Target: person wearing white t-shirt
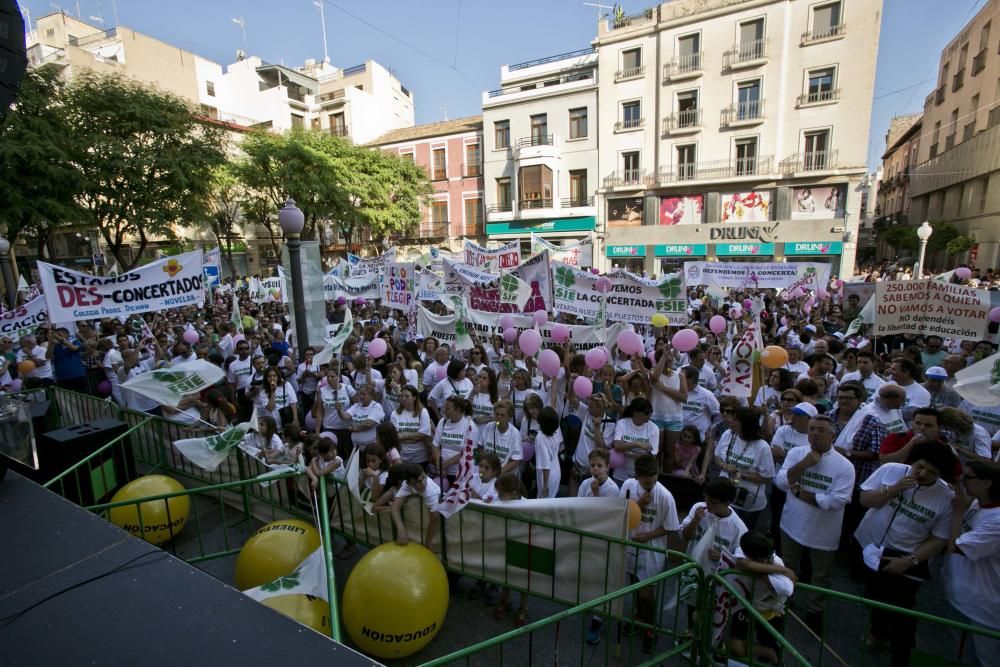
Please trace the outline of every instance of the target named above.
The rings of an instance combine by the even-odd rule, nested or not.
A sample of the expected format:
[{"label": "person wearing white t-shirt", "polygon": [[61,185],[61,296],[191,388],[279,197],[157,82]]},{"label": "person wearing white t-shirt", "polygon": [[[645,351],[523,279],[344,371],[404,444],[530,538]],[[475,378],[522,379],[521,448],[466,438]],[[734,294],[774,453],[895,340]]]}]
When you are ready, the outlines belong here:
[{"label": "person wearing white t-shirt", "polygon": [[[793,406],[791,421],[778,427],[771,439],[771,450],[775,465],[776,475],[781,469],[788,452],[794,448],[809,445],[808,428],[810,419],[818,414],[817,409],[811,403],[801,402]],[[776,539],[776,549],[780,544],[780,524],[782,512],[786,501],[786,492],[775,484],[771,488],[769,501],[771,522],[771,531]]]},{"label": "person wearing white t-shirt", "polygon": [[331,366],[327,372],[326,383],[319,387],[312,411],[316,426],[316,433],[327,431],[333,432],[337,436],[338,454],[345,459],[353,448],[351,434],[351,420],[341,416],[340,410],[346,411],[356,393],[353,387],[342,379],[339,370],[336,366]]},{"label": "person wearing white t-shirt", "polygon": [[513,406],[512,401],[505,399],[500,399],[493,408],[495,420],[486,425],[479,433],[478,445],[484,452],[496,455],[500,462],[500,469],[496,476],[517,470],[523,458],[520,433],[512,424]]},{"label": "person wearing white t-shirt", "polygon": [[[931,442],[914,445],[910,457],[912,464],[884,463],[861,486],[861,504],[869,508],[855,533],[855,538],[863,550],[865,564],[869,570],[864,594],[866,598],[909,609],[914,608],[919,587],[930,575],[927,561],[946,547],[950,536],[953,491],[941,476],[951,474],[958,462],[950,447]],[[890,638],[894,664],[909,665],[909,655],[915,640],[916,619],[873,609],[871,621],[872,644]]]},{"label": "person wearing white t-shirt", "polygon": [[738,548],[740,539],[747,531],[747,527],[737,513],[730,507],[730,503],[735,499],[737,488],[730,479],[719,477],[706,483],[703,490],[705,500],[694,504],[686,517],[681,523],[681,535],[689,544],[687,552],[690,556],[698,544],[710,529],[713,533],[711,545],[703,557],[701,563],[707,574],[719,569],[723,553],[734,554]]},{"label": "person wearing white t-shirt", "polygon": [[619,487],[609,475],[609,454],[607,449],[593,449],[588,456],[589,470],[591,476],[585,479],[580,483],[576,494],[578,498],[595,497],[617,497],[619,493]]},{"label": "person wearing white t-shirt", "polygon": [[423,544],[430,548],[437,530],[439,516],[435,510],[440,499],[441,490],[437,483],[426,475],[422,468],[416,464],[402,464],[401,478],[402,482],[399,488],[396,492],[390,509],[392,518],[396,531],[396,544],[405,545],[409,542],[409,536],[401,514],[402,505],[410,495],[420,496],[429,513],[429,519],[425,532]]},{"label": "person wearing white t-shirt", "polygon": [[437,469],[439,475],[446,474],[450,481],[454,481],[458,471],[458,463],[465,446],[465,439],[474,425],[471,420],[471,407],[467,399],[457,395],[452,395],[445,400],[443,410],[444,416],[439,422],[434,432],[431,459]]},{"label": "person wearing white t-shirt", "polygon": [[1000,432],[1000,406],[979,406],[974,404],[967,400],[963,400],[958,408],[971,416],[974,422],[984,428],[990,436],[994,436]]},{"label": "person wearing white t-shirt", "polygon": [[35,336],[27,335],[20,338],[20,347],[16,353],[16,362],[31,361],[34,365],[34,369],[24,375],[24,379],[30,379],[29,388],[33,386],[47,386],[53,384],[54,380],[52,365],[47,358],[47,348],[37,344]]},{"label": "person wearing white t-shirt", "polygon": [[465,375],[466,366],[464,361],[454,360],[448,364],[446,377],[436,384],[428,395],[428,408],[432,413],[432,417],[443,413],[445,401],[451,396],[456,395],[462,398],[468,398],[473,389],[473,384]]},{"label": "person wearing white t-shirt", "polygon": [[390,414],[390,422],[396,427],[399,437],[401,450],[400,455],[404,462],[425,465],[429,459],[429,442],[433,432],[429,413],[420,403],[419,394],[413,385],[407,385],[400,390],[399,395],[400,406]]},{"label": "person wearing white t-shirt", "polygon": [[[159,403],[155,400],[137,392],[127,389],[121,389],[125,407],[134,410],[159,415],[161,412]],[[138,352],[134,350],[127,350],[123,356],[123,362],[122,371],[127,381],[149,371],[152,367],[149,362],[140,361]]]},{"label": "person wearing white t-shirt", "polygon": [[774,478],[774,462],[770,447],[766,441],[762,439],[759,413],[753,408],[741,407],[736,410],[732,429],[723,433],[715,447],[714,457],[716,465],[722,469],[722,476],[732,478],[739,488],[733,505],[749,529],[753,530],[760,515],[767,505],[766,483]]},{"label": "person wearing white t-shirt", "polygon": [[[1000,466],[990,463],[974,462],[966,465],[962,487],[966,493],[960,493],[955,497],[951,526],[950,544],[942,573],[942,581],[947,600],[964,618],[967,623],[1000,631],[1000,616],[997,612],[997,604],[1000,599]],[[974,634],[970,634],[979,664],[983,666],[994,665],[1000,650],[1000,640]]]},{"label": "person wearing white t-shirt", "polygon": [[539,429],[535,439],[534,449],[536,472],[536,489],[538,498],[553,498],[557,497],[561,480],[561,462],[559,458],[559,453],[563,447],[563,440],[560,428],[560,420],[554,408],[547,406],[540,411],[538,418]]},{"label": "person wearing white t-shirt", "polygon": [[789,371],[792,376],[796,377],[809,371],[809,365],[802,360],[802,348],[796,345],[789,345],[787,350],[788,356],[788,361],[783,368]]},{"label": "person wearing white t-shirt", "polygon": [[586,405],[581,404],[577,411],[577,416],[581,421],[580,437],[572,459],[573,466],[569,489],[571,497],[577,495],[578,485],[592,473],[592,461],[590,457],[591,452],[597,450],[607,450],[613,445],[616,420],[607,414],[607,403],[603,394],[592,394],[587,400]]},{"label": "person wearing white t-shirt", "polygon": [[385,418],[384,410],[381,404],[375,399],[371,385],[364,384],[356,390],[357,401],[346,410],[338,403],[336,407],[341,418],[350,421],[350,427],[352,444],[364,453],[365,448],[376,441],[376,428]]},{"label": "person wearing white t-shirt", "polygon": [[272,366],[265,371],[262,389],[254,400],[254,405],[257,409],[259,416],[269,416],[275,419],[279,433],[284,425],[281,413],[283,408],[291,408],[291,421],[298,422],[299,418],[298,413],[297,395],[291,384],[282,379],[280,372]]},{"label": "person wearing white t-shirt", "polygon": [[[854,487],[855,473],[853,464],[833,448],[835,423],[828,417],[812,416],[808,423],[808,447],[797,447],[788,451],[784,464],[775,479],[775,486],[788,493],[781,517],[781,552],[788,567],[799,573],[803,556],[808,552],[812,565],[812,584],[827,588],[831,588],[834,557],[839,544],[844,509],[851,500]],[[811,593],[807,598],[807,622],[812,627],[822,627],[823,597]]]},{"label": "person wearing white t-shirt", "polygon": [[635,461],[638,457],[648,454],[656,456],[659,450],[659,429],[650,420],[652,406],[647,399],[639,397],[632,400],[616,424],[613,443],[613,448],[624,455],[625,464],[614,470],[614,480],[621,482],[633,477]]},{"label": "person wearing white t-shirt", "polygon": [[918,408],[929,407],[931,402],[931,397],[929,393],[916,379],[920,372],[919,366],[911,360],[900,356],[892,362],[892,372],[893,382],[902,388],[905,393],[905,397],[902,411],[904,419],[908,422],[912,419],[913,412]]},{"label": "person wearing white t-shirt", "polygon": [[682,406],[682,420],[684,426],[694,426],[706,439],[709,434],[712,424],[716,416],[720,414],[720,408],[718,400],[713,393],[698,384],[698,370],[688,365],[682,371],[686,377],[688,390],[687,399]]},{"label": "person wearing white t-shirt", "polygon": [[875,364],[877,357],[872,351],[863,350],[857,353],[857,370],[852,372],[845,373],[841,379],[842,383],[853,381],[861,382],[867,393],[866,402],[873,400],[879,389],[886,381],[874,372]]},{"label": "person wearing white t-shirt", "polygon": [[671,451],[675,448],[683,425],[683,405],[688,396],[688,386],[684,374],[672,369],[669,363],[670,355],[660,349],[656,363],[650,374],[652,414],[651,419],[660,429],[662,434],[660,448],[663,453]]}]

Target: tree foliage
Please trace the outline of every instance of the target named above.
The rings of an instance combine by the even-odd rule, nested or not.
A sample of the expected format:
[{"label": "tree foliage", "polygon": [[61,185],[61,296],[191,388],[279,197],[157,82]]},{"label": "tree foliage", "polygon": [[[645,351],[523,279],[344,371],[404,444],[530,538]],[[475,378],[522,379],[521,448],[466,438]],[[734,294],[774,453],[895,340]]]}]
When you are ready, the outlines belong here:
[{"label": "tree foliage", "polygon": [[232,255],[232,240],[237,236],[242,216],[241,208],[246,197],[244,184],[236,177],[231,163],[226,163],[215,168],[212,173],[210,184],[211,188],[207,196],[206,205],[206,225],[213,235],[232,276],[236,275],[235,264]]},{"label": "tree foliage", "polygon": [[898,252],[907,251],[912,252],[918,249],[919,243],[919,239],[916,233],[916,228],[909,226],[893,226],[884,233],[884,239],[886,243],[894,248]]},{"label": "tree foliage", "polygon": [[[225,161],[223,131],[215,126],[199,123],[185,102],[178,98],[124,78],[83,72],[68,86],[65,96],[67,120],[74,139],[73,164],[84,180],[77,197],[85,220],[98,228],[110,250],[124,269],[134,266],[153,235],[174,239],[173,225],[184,225],[204,217],[214,169]],[[127,259],[122,251],[130,238],[138,239],[139,250],[134,259]]]}]

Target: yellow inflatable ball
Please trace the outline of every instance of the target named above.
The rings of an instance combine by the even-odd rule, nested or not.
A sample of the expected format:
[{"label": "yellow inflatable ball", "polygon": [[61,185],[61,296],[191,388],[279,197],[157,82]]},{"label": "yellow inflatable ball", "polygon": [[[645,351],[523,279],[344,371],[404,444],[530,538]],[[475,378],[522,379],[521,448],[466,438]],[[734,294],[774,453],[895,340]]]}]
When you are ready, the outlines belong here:
[{"label": "yellow inflatable ball", "polygon": [[320,546],[319,532],[312,525],[303,521],[291,519],[276,521],[263,526],[246,542],[237,558],[234,584],[241,590],[247,590],[272,581],[295,570],[301,562]]},{"label": "yellow inflatable ball", "polygon": [[629,499],[627,505],[627,520],[628,530],[631,531],[637,529],[641,522],[642,516],[641,509],[636,501]]},{"label": "yellow inflatable ball", "polygon": [[342,617],[350,638],[359,649],[372,656],[389,659],[403,658],[420,650],[432,640],[442,626],[449,603],[449,584],[444,568],[436,556],[424,546],[413,542],[403,546],[387,542],[369,552],[354,567],[347,581],[342,598]]},{"label": "yellow inflatable ball", "polygon": [[760,360],[763,366],[770,369],[775,369],[780,368],[788,363],[788,355],[786,350],[779,346],[772,345],[764,348],[760,355]]},{"label": "yellow inflatable ball", "polygon": [[[164,499],[141,502],[112,508],[109,512],[109,520],[114,524],[152,544],[159,545],[167,542],[181,532],[188,518],[190,509],[190,499],[186,495]],[[150,497],[185,491],[184,486],[175,479],[162,475],[147,475],[132,481],[117,491],[111,499],[112,503],[132,500],[137,501]]]},{"label": "yellow inflatable ball", "polygon": [[273,597],[263,600],[262,604],[329,637],[331,632],[330,617],[329,613],[330,609],[329,604],[321,598],[302,594],[292,594]]}]

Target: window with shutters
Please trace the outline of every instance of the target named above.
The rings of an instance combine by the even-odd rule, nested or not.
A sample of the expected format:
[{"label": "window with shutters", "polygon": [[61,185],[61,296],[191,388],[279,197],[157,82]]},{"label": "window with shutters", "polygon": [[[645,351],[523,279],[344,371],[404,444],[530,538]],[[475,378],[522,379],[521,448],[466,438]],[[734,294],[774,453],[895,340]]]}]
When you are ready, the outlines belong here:
[{"label": "window with shutters", "polygon": [[518,173],[519,208],[552,208],[552,170],[544,165],[534,165],[521,168]]}]

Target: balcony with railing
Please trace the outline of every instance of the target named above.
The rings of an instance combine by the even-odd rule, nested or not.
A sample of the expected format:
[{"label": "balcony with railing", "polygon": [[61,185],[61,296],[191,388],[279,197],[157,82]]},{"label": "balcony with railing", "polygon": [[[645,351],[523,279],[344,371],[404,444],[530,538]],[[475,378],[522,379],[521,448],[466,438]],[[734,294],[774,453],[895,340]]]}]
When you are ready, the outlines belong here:
[{"label": "balcony with railing", "polygon": [[956,140],[956,133],[952,132],[946,136],[945,141],[945,145],[944,150],[949,150],[955,146]]},{"label": "balcony with railing", "polygon": [[1000,104],[991,109],[988,113],[988,118],[987,127],[991,127],[995,125],[1000,122]]},{"label": "balcony with railing", "polygon": [[348,129],[346,125],[335,125],[330,126],[330,134],[334,136],[341,137],[348,137],[349,133]]},{"label": "balcony with railing", "polygon": [[674,58],[663,66],[663,78],[664,82],[677,81],[696,78],[703,74],[703,52],[698,52],[684,55]]},{"label": "balcony with railing", "polygon": [[615,74],[615,83],[619,82],[639,78],[643,76],[645,72],[645,65],[640,65],[638,66],[618,70]]},{"label": "balcony with railing", "polygon": [[952,84],[951,91],[955,92],[963,87],[964,83],[965,68],[964,67],[956,71],[952,79]]},{"label": "balcony with railing", "polygon": [[987,54],[987,49],[983,48],[973,57],[971,68],[971,76],[975,76],[985,68],[985,62]]},{"label": "balcony with railing", "polygon": [[832,40],[842,38],[846,33],[846,24],[842,23],[836,25],[829,25],[817,27],[810,31],[804,32],[801,37],[801,44],[803,46]]},{"label": "balcony with railing", "polygon": [[837,102],[840,98],[841,89],[828,89],[826,90],[813,91],[798,96],[796,106],[799,107],[817,106]]},{"label": "balcony with railing", "polygon": [[614,132],[617,133],[642,129],[644,126],[644,118],[631,118],[616,122],[614,126]]},{"label": "balcony with railing", "polygon": [[939,151],[939,142],[935,142],[929,146],[929,159],[933,159],[938,155]]},{"label": "balcony with railing", "polygon": [[636,14],[611,18],[607,20],[605,25],[608,32],[634,27],[642,26],[654,23],[656,20],[655,9],[649,8],[641,12]]},{"label": "balcony with railing", "polygon": [[411,242],[417,242],[426,241],[432,239],[444,239],[450,237],[450,225],[449,221],[422,221],[419,225],[404,232],[393,238],[392,240],[400,244]]},{"label": "balcony with railing", "polygon": [[721,112],[721,126],[731,128],[751,126],[759,124],[764,121],[764,100],[749,100],[751,101],[738,102],[731,105]]},{"label": "balcony with railing", "polygon": [[662,124],[662,135],[675,135],[690,134],[698,132],[702,129],[702,109],[689,109],[671,114],[663,119]]},{"label": "balcony with railing", "polygon": [[544,209],[548,209],[553,207],[553,199],[549,197],[547,198],[536,198],[520,200],[518,203],[519,210]]},{"label": "balcony with railing", "polygon": [[617,170],[613,172],[608,176],[604,178],[604,188],[627,188],[642,187],[645,181],[646,173],[646,169],[631,169],[627,170]]},{"label": "balcony with railing", "polygon": [[773,174],[774,156],[753,156],[728,160],[720,160],[697,163],[689,162],[661,167],[655,176],[649,179],[649,185],[662,185],[680,182],[724,180],[747,177],[759,177]]},{"label": "balcony with railing", "polygon": [[765,37],[760,39],[738,43],[731,50],[724,52],[723,62],[724,68],[730,70],[754,67],[763,64],[767,61],[768,41]]},{"label": "balcony with railing", "polygon": [[780,166],[782,173],[787,174],[834,170],[839,169],[839,152],[835,150],[818,150],[798,153],[782,161]]},{"label": "balcony with railing", "polygon": [[331,102],[342,101],[346,99],[346,93],[345,89],[339,89],[334,91],[317,95],[314,99],[315,104],[324,104]]},{"label": "balcony with railing", "polygon": [[563,75],[555,74],[553,79],[529,82],[522,85],[511,85],[482,93],[482,106],[487,106],[510,103],[517,100],[533,98],[540,95],[547,95],[572,91],[588,88],[597,84],[597,78],[595,69],[589,69],[585,71],[578,71]]},{"label": "balcony with railing", "polygon": [[117,28],[113,28],[106,30],[80,37],[69,36],[67,40],[69,45],[77,47],[82,47],[117,37]]},{"label": "balcony with railing", "polygon": [[507,202],[503,202],[487,205],[486,210],[486,214],[495,213],[507,213],[512,212],[512,202],[508,201]]},{"label": "balcony with railing", "polygon": [[574,198],[570,197],[571,198],[564,198],[560,200],[560,208],[566,209],[569,208],[592,207],[594,204],[594,197],[578,197]]},{"label": "balcony with railing", "polygon": [[483,172],[482,162],[464,163],[462,173],[464,178],[477,178],[482,176]]},{"label": "balcony with railing", "polygon": [[934,99],[935,105],[939,106],[944,102],[945,96],[945,87],[946,86],[942,85],[935,91],[934,95]]},{"label": "balcony with railing", "polygon": [[508,71],[514,71],[526,69],[537,66],[547,64],[564,60],[577,58],[595,53],[594,47],[587,48],[546,57],[523,62],[508,66]]},{"label": "balcony with railing", "polygon": [[27,58],[28,62],[31,67],[38,67],[45,64],[62,61],[66,58],[66,53],[65,49],[53,47],[44,44],[38,43],[27,49]]},{"label": "balcony with railing", "polygon": [[535,134],[534,135],[517,139],[514,143],[514,159],[521,160],[535,158],[550,158],[557,157],[558,149],[557,140],[554,134]]}]

